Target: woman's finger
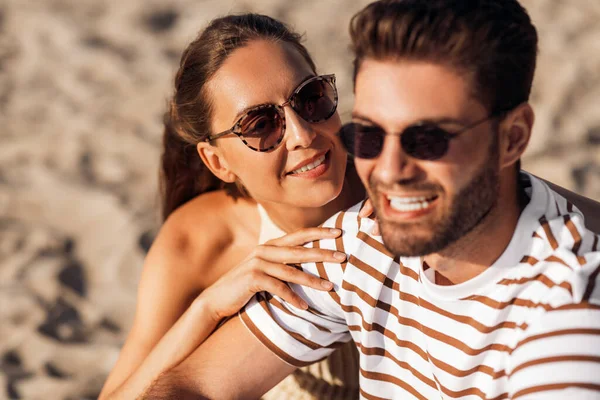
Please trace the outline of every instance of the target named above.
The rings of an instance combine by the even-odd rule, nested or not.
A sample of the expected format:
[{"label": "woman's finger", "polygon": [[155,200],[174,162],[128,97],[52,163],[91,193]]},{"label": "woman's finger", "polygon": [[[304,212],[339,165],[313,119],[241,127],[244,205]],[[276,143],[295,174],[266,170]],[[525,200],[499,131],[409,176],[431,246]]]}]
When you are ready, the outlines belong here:
[{"label": "woman's finger", "polygon": [[379,224],[377,220],[375,220],[375,222],[374,226],[371,231],[371,234],[377,236],[381,235],[380,234],[380,231]]},{"label": "woman's finger", "polygon": [[363,205],[359,212],[359,216],[363,218],[374,217],[374,207],[373,207],[371,199],[367,199]]},{"label": "woman's finger", "polygon": [[280,238],[273,239],[265,243],[266,245],[281,246],[301,246],[309,242],[310,242],[326,238],[338,238],[342,234],[341,229],[316,227],[314,228],[307,228],[291,233]]},{"label": "woman's finger", "polygon": [[298,308],[306,310],[308,307],[307,303],[285,283],[271,276],[265,274],[255,282],[257,291],[266,291],[273,295],[277,296]]},{"label": "woman's finger", "polygon": [[[365,202],[363,206],[359,212],[359,216],[363,218],[374,218],[376,221],[376,216],[374,208],[371,200],[370,198],[365,201]],[[372,229],[370,233],[377,236],[380,235],[379,225],[377,222]]]},{"label": "woman's finger", "polygon": [[317,276],[307,273],[296,267],[284,264],[269,263],[263,265],[263,271],[267,274],[285,282],[292,283],[312,288],[318,290],[327,291],[332,289],[334,284]]},{"label": "woman's finger", "polygon": [[325,262],[340,263],[346,260],[346,254],[338,251],[323,249],[307,248],[298,246],[286,247],[263,245],[257,247],[253,253],[254,257],[272,262],[288,264],[294,264],[306,262]]}]

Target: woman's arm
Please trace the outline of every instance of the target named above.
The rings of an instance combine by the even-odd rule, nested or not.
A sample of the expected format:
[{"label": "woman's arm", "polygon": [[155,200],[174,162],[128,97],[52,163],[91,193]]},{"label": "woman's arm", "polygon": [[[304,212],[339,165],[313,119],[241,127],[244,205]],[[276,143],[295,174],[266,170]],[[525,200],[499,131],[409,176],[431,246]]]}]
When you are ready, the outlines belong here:
[{"label": "woman's arm", "polygon": [[[134,334],[129,336],[120,361],[130,353],[145,355],[137,364],[126,360],[114,369],[99,399],[130,399],[138,397],[159,375],[177,365],[196,349],[212,332],[222,319],[235,314],[257,291],[268,291],[301,308],[305,307],[304,302],[284,282],[291,282],[323,290],[331,290],[331,284],[314,276],[302,272],[295,268],[283,263],[299,263],[309,261],[318,261],[341,262],[344,258],[335,258],[332,251],[299,247],[306,242],[323,238],[335,238],[342,232],[321,228],[310,228],[273,240],[262,246],[258,246],[242,263],[224,275],[195,299],[186,311],[151,350],[143,354],[147,347],[138,345],[137,339],[145,339]],[[148,301],[154,305],[161,301],[160,294],[147,289],[142,284],[139,302]],[[179,290],[181,285],[173,284],[170,290],[179,292],[179,298],[188,298],[190,290]],[[148,313],[151,318],[164,319],[144,306],[141,311]],[[142,325],[138,322],[133,332],[144,332]],[[149,255],[149,263],[156,260],[158,251]],[[167,261],[168,268],[162,268],[173,272],[174,263]],[[207,253],[214,253],[214,249],[205,249]],[[150,334],[155,337],[158,333],[154,332]],[[214,226],[210,230],[214,234]],[[178,275],[177,281],[183,277]]]},{"label": "woman's arm", "polygon": [[108,394],[113,392],[139,367],[159,341],[190,305],[201,289],[197,270],[190,267],[191,256],[188,250],[189,243],[177,222],[171,219],[164,224],[146,258],[142,272],[138,289],[135,320],[118,359],[105,384],[99,398],[106,399]]},{"label": "woman's arm", "polygon": [[255,337],[243,324],[238,315],[230,319],[179,365],[160,375],[146,391],[141,395],[140,399],[151,400],[176,399],[180,400],[195,399],[257,399],[296,369],[278,357]]},{"label": "woman's arm", "polygon": [[219,321],[215,321],[210,313],[208,305],[203,301],[195,301],[168,331],[151,351],[138,368],[132,373],[114,390],[106,385],[98,400],[136,399],[144,392],[161,373],[169,370],[181,362],[209,337],[212,331],[216,328]]}]

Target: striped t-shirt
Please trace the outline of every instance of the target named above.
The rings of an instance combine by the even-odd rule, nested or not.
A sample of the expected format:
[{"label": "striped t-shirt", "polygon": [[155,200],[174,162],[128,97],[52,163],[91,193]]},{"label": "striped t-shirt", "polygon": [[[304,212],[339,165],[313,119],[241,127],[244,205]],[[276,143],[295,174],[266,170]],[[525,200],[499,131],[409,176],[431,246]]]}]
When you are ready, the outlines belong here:
[{"label": "striped t-shirt", "polygon": [[283,360],[295,366],[302,366],[324,358],[343,342],[354,340],[360,352],[360,382],[362,398],[369,399],[599,399],[600,391],[600,237],[585,229],[580,212],[539,180],[524,174],[530,201],[522,213],[513,237],[505,251],[491,267],[467,282],[451,286],[436,285],[431,275],[432,270],[422,266],[420,258],[394,258],[383,246],[380,238],[369,235],[375,221],[357,217],[360,204],[331,218],[324,226],[341,228],[344,232],[342,238],[317,241],[312,246],[342,251],[348,254],[347,263],[305,263],[302,269],[334,282],[334,291],[325,292],[294,286],[311,307],[305,312],[267,294],[258,294],[240,314],[243,322],[257,338]]}]

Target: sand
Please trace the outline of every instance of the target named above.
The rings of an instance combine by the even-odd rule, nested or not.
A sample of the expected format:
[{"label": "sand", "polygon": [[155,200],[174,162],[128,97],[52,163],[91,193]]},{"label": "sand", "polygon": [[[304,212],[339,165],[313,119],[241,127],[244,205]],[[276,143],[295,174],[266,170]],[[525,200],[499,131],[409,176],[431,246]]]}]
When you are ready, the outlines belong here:
[{"label": "sand", "polygon": [[[145,255],[159,226],[157,195],[157,174],[161,135],[161,118],[182,49],[208,20],[231,11],[259,11],[280,18],[307,34],[306,43],[323,73],[337,73],[342,115],[347,116],[352,103],[350,58],[347,45],[347,24],[351,15],[368,1],[340,0],[291,2],[284,0],[244,1],[159,0],[0,0],[0,398],[45,399],[95,399],[107,374],[113,364],[133,318],[137,282]],[[533,138],[523,164],[532,172],[600,201],[600,2],[596,0],[525,0],[541,35],[541,52],[533,96],[537,117]]]}]

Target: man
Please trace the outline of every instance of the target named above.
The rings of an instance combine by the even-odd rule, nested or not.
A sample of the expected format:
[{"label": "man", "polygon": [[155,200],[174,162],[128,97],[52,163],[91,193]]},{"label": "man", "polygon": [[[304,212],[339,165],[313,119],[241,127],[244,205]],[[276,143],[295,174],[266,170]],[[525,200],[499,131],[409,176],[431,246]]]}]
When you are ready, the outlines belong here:
[{"label": "man", "polygon": [[369,235],[376,222],[356,217],[360,204],[325,223],[345,230],[342,239],[318,241],[312,245],[346,252],[349,256],[346,264],[308,263],[301,267],[335,283],[329,294],[295,286],[311,306],[304,312],[266,294],[253,299],[236,319],[230,320],[186,361],[163,376],[149,392],[148,398],[203,396],[211,398],[256,398],[297,367],[326,357],[340,343],[353,339],[360,351],[361,396],[366,399],[399,398],[539,399],[600,398],[600,237],[586,230],[580,212],[536,178],[519,172],[519,160],[527,146],[535,116],[528,102],[536,62],[537,34],[526,13],[516,0],[383,0],[371,4],[354,17],[350,28],[355,55],[355,103],[352,122],[340,131],[341,139],[355,158],[356,168],[376,208],[382,239]]}]

